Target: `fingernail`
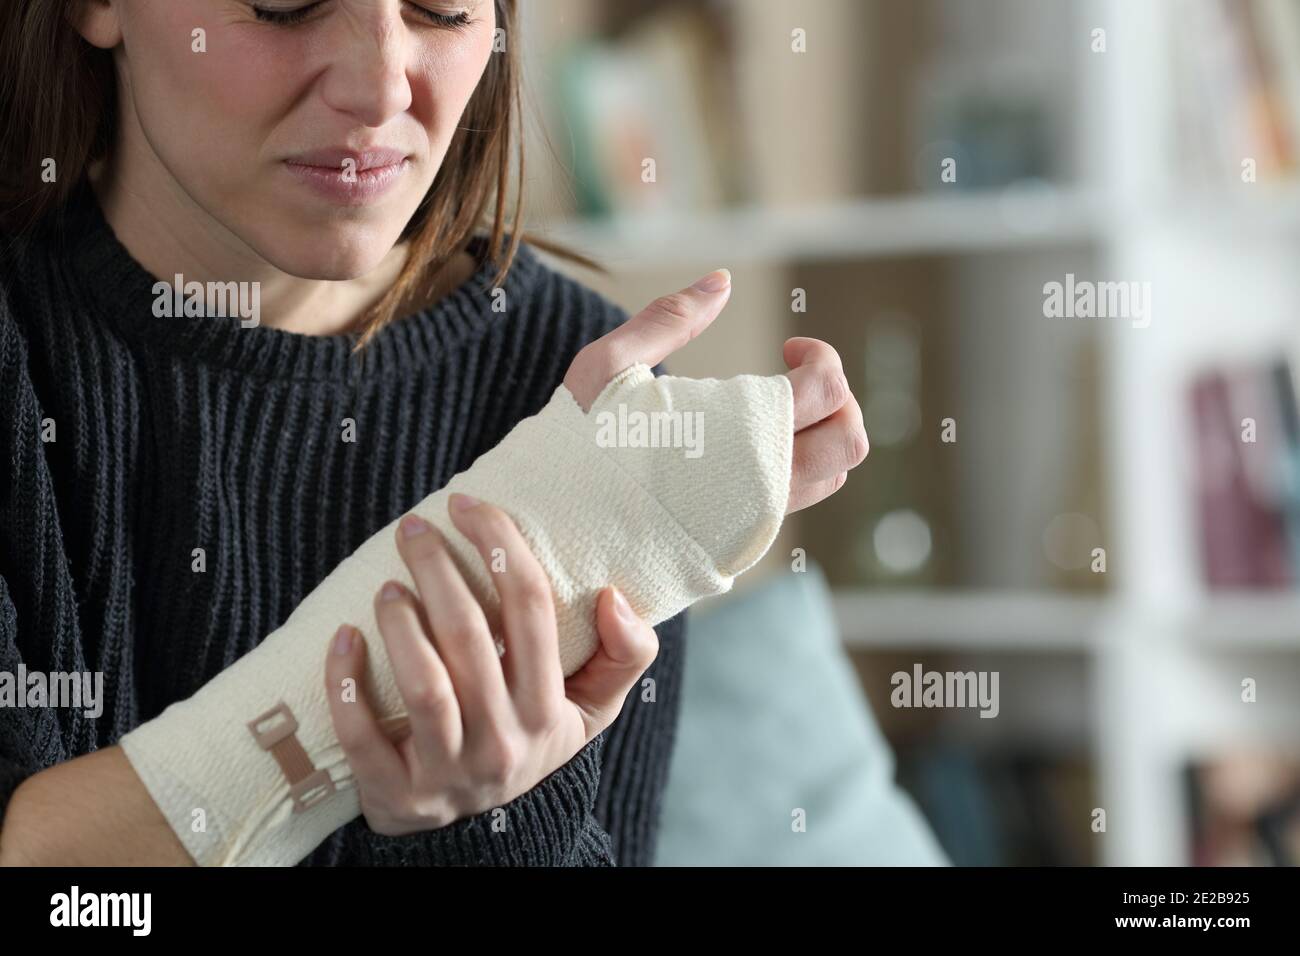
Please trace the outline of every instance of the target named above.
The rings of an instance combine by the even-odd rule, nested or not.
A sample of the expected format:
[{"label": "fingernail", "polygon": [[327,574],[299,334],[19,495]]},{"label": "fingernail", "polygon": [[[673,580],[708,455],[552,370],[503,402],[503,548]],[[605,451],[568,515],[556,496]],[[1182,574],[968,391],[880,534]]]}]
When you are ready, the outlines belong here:
[{"label": "fingernail", "polygon": [[410,538],[426,532],[429,528],[429,524],[424,519],[412,514],[408,514],[402,519],[399,527],[404,538]]},{"label": "fingernail", "polygon": [[342,625],[338,630],[334,639],[333,648],[336,655],[346,655],[351,650],[354,632],[351,626],[347,625]]},{"label": "fingernail", "polygon": [[709,293],[721,292],[731,284],[731,275],[728,269],[718,269],[699,279],[693,284],[692,288],[698,291]]},{"label": "fingernail", "polygon": [[638,620],[636,616],[622,592],[618,588],[614,588],[614,599],[616,612],[626,622],[630,624],[637,624]]},{"label": "fingernail", "polygon": [[456,510],[461,512],[466,511],[478,506],[481,502],[478,499],[468,495],[459,493],[452,493],[450,500],[451,506]]},{"label": "fingernail", "polygon": [[401,597],[402,592],[400,587],[393,582],[388,582],[383,587],[381,591],[381,600],[386,601],[392,601]]}]

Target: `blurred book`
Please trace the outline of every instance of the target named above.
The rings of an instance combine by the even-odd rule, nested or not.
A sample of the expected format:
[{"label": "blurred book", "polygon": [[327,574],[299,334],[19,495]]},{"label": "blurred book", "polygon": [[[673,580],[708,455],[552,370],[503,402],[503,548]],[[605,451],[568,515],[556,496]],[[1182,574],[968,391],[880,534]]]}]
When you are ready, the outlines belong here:
[{"label": "blurred book", "polygon": [[[899,153],[902,94],[906,84],[905,58],[911,55],[910,35],[894,29],[914,5],[868,0],[827,0],[796,4],[747,0],[733,0],[723,5],[730,11],[734,50],[729,79],[735,86],[739,137],[731,161],[746,180],[746,199],[763,206],[792,206],[834,201],[872,191]],[[875,82],[883,70],[889,70],[885,87]]]},{"label": "blurred book", "polygon": [[1299,546],[1300,522],[1296,520],[1295,484],[1289,473],[1295,458],[1293,442],[1295,397],[1288,375],[1277,371],[1274,364],[1204,372],[1192,382],[1190,396],[1194,433],[1196,498],[1199,513],[1203,578],[1211,588],[1277,588],[1291,585],[1295,578],[1292,554]]},{"label": "blurred book", "polygon": [[[883,107],[902,109],[895,91],[867,110],[868,69],[876,60],[864,56],[863,43],[887,41],[870,28],[878,14],[896,6],[855,0],[824,0],[808,6],[744,2],[700,3],[696,0],[604,0],[591,11],[594,21],[583,40],[562,47],[553,55],[554,107],[572,141],[565,144],[576,185],[577,215],[592,218],[647,215],[688,217],[700,211],[735,205],[787,205],[836,200],[866,191],[868,167],[881,153]],[[654,183],[645,182],[646,160],[654,160]]]},{"label": "blurred book", "polygon": [[1290,565],[1294,577],[1300,566],[1300,408],[1290,362],[1281,359],[1273,364],[1272,372],[1275,391],[1279,404],[1279,424],[1282,437],[1282,493],[1284,517],[1289,548]]},{"label": "blurred book", "polygon": [[1254,175],[1261,181],[1289,176],[1296,171],[1300,121],[1300,8],[1296,0],[1186,0],[1175,17],[1174,70],[1178,108],[1177,134],[1186,146],[1179,153],[1189,161],[1199,163],[1188,171],[1213,180],[1240,178],[1245,160],[1254,160]]},{"label": "blurred book", "polygon": [[1285,166],[1293,172],[1300,163],[1300,0],[1256,0],[1253,10],[1254,35],[1258,41],[1265,89],[1265,105],[1271,113],[1268,122],[1277,124]]},{"label": "blurred book", "polygon": [[[1025,181],[1050,181],[1061,176],[1053,155],[1052,103],[1044,92],[1045,84],[1026,77],[986,76],[949,59],[944,51],[918,72],[916,134],[920,137],[914,145],[913,187],[933,191],[951,189],[981,191]],[[952,181],[943,178],[944,163],[951,161]]]},{"label": "blurred book", "polygon": [[1192,864],[1199,866],[1294,866],[1300,863],[1300,760],[1295,755],[1274,753],[1239,753],[1190,763],[1185,769],[1186,797],[1190,813]]},{"label": "blurred book", "polygon": [[[885,4],[927,11],[922,56],[912,67],[909,88],[902,91],[911,115],[909,122],[911,167],[907,187],[928,190],[991,190],[1023,182],[1062,181],[1070,178],[1073,148],[1062,116],[1070,113],[1073,88],[1061,42],[1060,9],[1050,10],[1051,5],[987,0],[975,4],[960,0],[928,0],[918,4]],[[1034,55],[1025,53],[1032,44]]]},{"label": "blurred book", "polygon": [[726,95],[725,86],[715,81],[717,43],[712,21],[698,10],[671,4],[665,9],[636,18],[615,36],[600,36],[571,47],[561,56],[558,68],[560,106],[573,131],[572,160],[580,215],[592,217],[678,214],[721,207],[736,190],[726,182],[730,160],[730,123],[723,118],[733,112],[716,99]]}]

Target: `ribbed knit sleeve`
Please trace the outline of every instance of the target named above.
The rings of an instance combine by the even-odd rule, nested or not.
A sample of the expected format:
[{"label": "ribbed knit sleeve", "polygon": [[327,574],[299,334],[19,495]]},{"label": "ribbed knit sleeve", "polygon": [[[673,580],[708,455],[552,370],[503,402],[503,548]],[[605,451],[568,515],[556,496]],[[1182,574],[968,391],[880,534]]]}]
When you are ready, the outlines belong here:
[{"label": "ribbed knit sleeve", "polygon": [[336,833],[336,838],[312,854],[300,865],[435,866],[566,866],[615,865],[610,839],[592,813],[600,775],[600,755],[604,734],[593,739],[570,761],[527,792],[495,810],[468,817],[438,829],[393,837],[371,831],[363,817],[353,821]]},{"label": "ribbed knit sleeve", "polygon": [[[53,741],[58,738],[42,734],[32,721],[20,719],[13,712],[16,708],[1,708],[0,713],[0,828],[3,824],[7,805],[18,787],[40,764],[35,752],[38,742],[44,737]],[[16,613],[4,579],[0,577],[0,669],[9,673],[16,673],[18,661]]]},{"label": "ribbed knit sleeve", "polygon": [[0,286],[0,678],[6,683],[0,703],[0,824],[11,796],[23,780],[45,767],[69,758],[77,745],[92,746],[90,726],[78,713],[62,713],[48,706],[26,706],[26,687],[19,684],[19,677],[29,671],[48,672],[61,660],[65,666],[85,662],[78,642],[41,641],[40,635],[77,634],[75,609],[57,533],[57,508],[48,472],[41,466],[39,406],[25,371],[25,348],[8,311],[4,290]]}]

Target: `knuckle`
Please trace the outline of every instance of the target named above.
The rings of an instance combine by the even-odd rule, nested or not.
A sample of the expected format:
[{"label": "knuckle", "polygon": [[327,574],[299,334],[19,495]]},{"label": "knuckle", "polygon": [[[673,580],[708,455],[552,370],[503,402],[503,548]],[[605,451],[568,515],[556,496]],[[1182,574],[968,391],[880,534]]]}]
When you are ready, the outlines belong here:
[{"label": "knuckle", "polygon": [[581,369],[585,371],[588,366],[598,365],[603,354],[609,347],[603,338],[584,345],[576,354],[569,369]]},{"label": "knuckle", "polygon": [[690,319],[693,312],[692,304],[688,297],[679,292],[674,292],[656,298],[647,312],[647,317],[653,322],[666,328],[674,328]]},{"label": "knuckle", "polygon": [[849,433],[849,460],[856,465],[861,464],[871,449],[871,442],[867,440],[867,430],[860,425],[856,425]]},{"label": "knuckle", "polygon": [[478,621],[467,615],[458,615],[445,622],[438,631],[438,637],[455,645],[462,646],[469,645],[483,638],[486,630]]},{"label": "knuckle", "polygon": [[407,689],[403,696],[407,705],[409,713],[414,717],[426,719],[439,716],[443,711],[448,699],[444,689],[434,682],[426,681],[417,684]]},{"label": "knuckle", "polygon": [[847,380],[842,370],[828,365],[821,374],[822,396],[826,406],[836,411],[843,406],[849,397],[850,391]]},{"label": "knuckle", "polygon": [[376,592],[373,598],[376,618],[380,626],[381,632],[388,634],[402,622],[406,609],[414,605],[414,599],[409,589],[397,582],[399,592],[398,597],[394,600],[386,600],[383,595],[383,588]]},{"label": "knuckle", "polygon": [[521,573],[514,595],[514,602],[519,609],[529,615],[545,616],[553,614],[553,598],[549,583],[538,568],[536,573]]},{"label": "knuckle", "polygon": [[866,458],[868,450],[868,443],[865,431],[856,427],[850,430],[846,442],[846,458],[854,467]]},{"label": "knuckle", "polygon": [[518,535],[518,530],[510,516],[494,505],[484,503],[477,509],[479,513],[478,519],[484,543],[490,546],[503,546]]},{"label": "knuckle", "polygon": [[641,670],[647,669],[657,658],[660,648],[656,633],[651,629],[647,629],[649,633],[638,641],[635,651],[637,662]]},{"label": "knuckle", "polygon": [[405,556],[408,565],[413,562],[426,563],[446,547],[441,531],[431,524],[425,533],[409,537],[402,536],[399,528],[399,548]]},{"label": "knuckle", "polygon": [[414,789],[409,804],[410,819],[419,821],[422,829],[436,829],[453,822],[458,815],[448,796],[437,788],[431,789],[424,787]]},{"label": "knuckle", "polygon": [[354,753],[362,748],[366,740],[366,735],[363,728],[357,720],[336,720],[335,725],[336,735],[340,745],[346,753]]},{"label": "knuckle", "polygon": [[474,757],[475,772],[478,777],[494,785],[504,785],[511,780],[519,761],[519,748],[516,742],[506,734],[493,734],[486,739],[477,750]]},{"label": "knuckle", "polygon": [[812,350],[816,357],[817,361],[824,363],[836,369],[842,369],[842,360],[837,350],[827,342],[819,339],[811,339],[814,345]]},{"label": "knuckle", "polygon": [[562,701],[558,696],[546,695],[545,699],[538,702],[521,715],[521,723],[525,732],[536,734],[543,734],[559,724],[563,715]]}]

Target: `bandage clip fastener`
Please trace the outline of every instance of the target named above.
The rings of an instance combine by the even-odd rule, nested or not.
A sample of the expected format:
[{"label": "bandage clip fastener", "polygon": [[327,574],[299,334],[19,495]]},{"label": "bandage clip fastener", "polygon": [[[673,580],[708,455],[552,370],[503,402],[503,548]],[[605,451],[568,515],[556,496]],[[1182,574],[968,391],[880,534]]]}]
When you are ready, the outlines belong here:
[{"label": "bandage clip fastener", "polygon": [[[290,785],[290,794],[294,802],[293,813],[302,813],[335,792],[334,783],[327,769],[317,769],[295,735],[298,728],[297,720],[286,703],[281,702],[247,724],[258,746],[269,751],[279,765]],[[269,727],[265,727],[278,717],[280,721]]]}]

